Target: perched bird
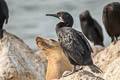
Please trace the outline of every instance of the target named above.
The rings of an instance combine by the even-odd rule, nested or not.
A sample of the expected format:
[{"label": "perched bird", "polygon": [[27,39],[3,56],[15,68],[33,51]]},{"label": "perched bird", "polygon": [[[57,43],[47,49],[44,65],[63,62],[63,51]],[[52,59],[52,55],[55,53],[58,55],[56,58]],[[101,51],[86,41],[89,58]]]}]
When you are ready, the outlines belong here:
[{"label": "perched bird", "polygon": [[72,28],[73,24],[73,19],[71,15],[67,12],[59,12],[55,14],[46,14],[46,16],[53,16],[61,20],[61,22],[59,22],[56,26],[56,31],[60,45],[61,45],[61,49],[62,48],[65,55],[68,59],[73,66],[74,64],[74,67],[72,73],[69,74],[69,75],[77,71],[76,68],[77,65],[81,66],[85,65],[84,66],[86,65],[90,67],[93,72],[100,73],[101,71],[95,64],[94,66],[91,56],[91,52],[93,52],[88,42],[81,32],[78,31]]},{"label": "perched bird", "polygon": [[90,13],[87,9],[86,11],[82,12],[79,17],[81,25],[81,28],[84,34],[90,41],[94,43],[94,45],[99,45],[104,46],[103,39],[103,32],[101,27],[95,19],[91,17],[93,16],[90,15]]},{"label": "perched bird", "polygon": [[8,22],[9,14],[9,10],[7,5],[5,1],[6,0],[0,0],[0,39],[3,38],[3,25],[5,20],[7,25]]},{"label": "perched bird", "polygon": [[108,4],[104,7],[103,12],[103,22],[106,30],[109,36],[111,37],[112,41],[113,43],[113,40],[115,44],[116,43],[118,39],[118,38],[120,35],[120,3],[118,2],[113,2]]}]

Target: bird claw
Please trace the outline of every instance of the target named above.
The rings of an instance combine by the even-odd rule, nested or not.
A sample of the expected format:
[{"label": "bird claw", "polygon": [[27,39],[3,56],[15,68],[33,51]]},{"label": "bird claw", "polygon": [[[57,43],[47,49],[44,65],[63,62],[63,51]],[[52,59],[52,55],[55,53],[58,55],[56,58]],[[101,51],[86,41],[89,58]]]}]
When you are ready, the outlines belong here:
[{"label": "bird claw", "polygon": [[78,65],[77,70],[83,70],[83,66],[79,66]]},{"label": "bird claw", "polygon": [[73,74],[74,73],[76,72],[69,72],[68,74],[68,72],[62,75],[64,76],[61,77],[66,77]]},{"label": "bird claw", "polygon": [[113,41],[113,45],[115,45],[117,43],[118,39],[118,38],[115,37],[111,40]]},{"label": "bird claw", "polygon": [[81,67],[77,68],[77,70],[70,72],[68,71],[63,73],[63,77],[66,77],[73,74],[74,73],[80,70],[83,70],[83,67],[79,66]]},{"label": "bird claw", "polygon": [[117,42],[117,40],[114,40],[113,42],[114,46]]}]

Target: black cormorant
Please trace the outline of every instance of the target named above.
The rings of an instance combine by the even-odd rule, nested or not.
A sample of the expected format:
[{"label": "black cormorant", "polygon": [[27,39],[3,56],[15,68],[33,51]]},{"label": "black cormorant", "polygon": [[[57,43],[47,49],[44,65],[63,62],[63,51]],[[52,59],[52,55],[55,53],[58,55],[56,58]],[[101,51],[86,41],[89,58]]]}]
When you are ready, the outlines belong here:
[{"label": "black cormorant", "polygon": [[3,38],[3,25],[5,20],[7,25],[8,22],[9,14],[9,12],[8,7],[5,1],[6,0],[0,0],[0,39]]},{"label": "black cormorant", "polygon": [[60,41],[61,48],[62,48],[65,55],[68,59],[73,66],[74,64],[74,66],[73,70],[71,74],[77,71],[76,68],[77,65],[81,66],[85,65],[84,66],[88,65],[91,69],[92,71],[96,73],[100,73],[101,71],[98,67],[94,65],[91,57],[91,52],[93,52],[88,42],[81,32],[78,31],[72,28],[73,24],[73,19],[71,15],[67,12],[59,12],[55,14],[46,14],[46,16],[53,16],[61,20],[61,22],[59,22],[56,26],[56,32],[58,37],[59,43]]},{"label": "black cormorant", "polygon": [[118,2],[113,2],[108,4],[104,7],[103,12],[103,22],[106,30],[109,36],[111,37],[112,41],[113,43],[113,40],[115,44],[116,42],[117,41],[119,36],[120,36],[120,3]]},{"label": "black cormorant", "polygon": [[87,10],[83,12],[82,12],[79,17],[81,25],[81,28],[84,34],[90,41],[94,43],[94,45],[99,45],[104,46],[103,39],[103,34],[101,26],[100,26],[96,20],[91,17],[93,16],[91,16],[89,11]]}]

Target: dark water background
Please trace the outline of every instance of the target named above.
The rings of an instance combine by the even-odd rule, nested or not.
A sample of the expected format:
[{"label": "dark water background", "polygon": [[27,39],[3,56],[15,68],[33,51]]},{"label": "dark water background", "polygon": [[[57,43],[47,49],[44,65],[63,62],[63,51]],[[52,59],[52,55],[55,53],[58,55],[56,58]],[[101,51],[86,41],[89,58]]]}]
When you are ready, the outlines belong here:
[{"label": "dark water background", "polygon": [[93,17],[99,22],[103,29],[104,35],[104,42],[106,46],[109,45],[110,41],[110,39],[105,30],[102,21],[102,15],[103,7],[108,3],[115,1],[120,1],[120,0],[6,0],[8,4],[10,12],[10,15],[9,22],[4,28],[9,32],[15,34],[19,37],[25,41],[25,43],[29,45],[32,49],[36,50],[37,48],[36,43],[35,45],[35,40],[36,36],[41,36],[46,38],[50,38],[57,39],[57,37],[55,31],[55,26],[59,21],[60,20],[50,17],[46,17],[45,14],[48,13],[55,13],[59,11],[68,11],[73,16],[74,20],[74,28],[81,31],[79,19],[79,14],[85,10],[89,10],[91,13],[92,17]]}]

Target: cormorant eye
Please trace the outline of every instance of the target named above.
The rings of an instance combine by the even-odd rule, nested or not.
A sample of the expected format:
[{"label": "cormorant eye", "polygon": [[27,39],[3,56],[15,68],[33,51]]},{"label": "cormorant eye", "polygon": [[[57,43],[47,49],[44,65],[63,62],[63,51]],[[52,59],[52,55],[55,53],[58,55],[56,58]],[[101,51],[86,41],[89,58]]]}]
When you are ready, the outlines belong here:
[{"label": "cormorant eye", "polygon": [[56,14],[59,16],[61,16],[61,14],[59,13]]}]

